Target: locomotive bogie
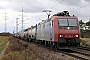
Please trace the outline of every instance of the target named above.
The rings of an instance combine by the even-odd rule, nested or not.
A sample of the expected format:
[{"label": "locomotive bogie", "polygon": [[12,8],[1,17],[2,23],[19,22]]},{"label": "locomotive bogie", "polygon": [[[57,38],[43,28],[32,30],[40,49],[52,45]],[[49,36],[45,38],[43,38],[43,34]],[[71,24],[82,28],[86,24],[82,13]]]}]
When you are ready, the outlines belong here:
[{"label": "locomotive bogie", "polygon": [[68,39],[60,38],[59,39],[58,43],[62,46],[78,46],[80,42],[80,39],[74,38],[76,39],[70,39],[66,38]]}]

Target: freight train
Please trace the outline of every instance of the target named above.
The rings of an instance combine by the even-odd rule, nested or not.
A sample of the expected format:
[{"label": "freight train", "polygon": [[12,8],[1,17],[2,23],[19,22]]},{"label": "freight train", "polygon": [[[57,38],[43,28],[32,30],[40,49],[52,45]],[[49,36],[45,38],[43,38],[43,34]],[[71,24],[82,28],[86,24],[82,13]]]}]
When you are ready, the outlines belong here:
[{"label": "freight train", "polygon": [[78,17],[73,15],[74,16],[70,16],[68,11],[65,11],[55,14],[50,18],[46,20],[44,20],[41,22],[37,24],[36,25],[24,30],[17,33],[16,33],[15,37],[16,35],[17,37],[25,40],[38,42],[44,45],[47,45],[52,47],[56,47],[60,49],[77,48],[76,47],[80,46],[80,29],[79,24]]}]

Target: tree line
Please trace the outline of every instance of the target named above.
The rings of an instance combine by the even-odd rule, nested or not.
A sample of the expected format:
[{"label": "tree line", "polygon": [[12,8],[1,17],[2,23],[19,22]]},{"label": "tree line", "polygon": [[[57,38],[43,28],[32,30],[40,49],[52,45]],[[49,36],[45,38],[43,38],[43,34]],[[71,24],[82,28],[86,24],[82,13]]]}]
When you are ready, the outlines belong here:
[{"label": "tree line", "polygon": [[80,25],[81,37],[84,38],[90,38],[90,20],[87,22],[83,22],[81,19],[79,23],[80,23]]}]

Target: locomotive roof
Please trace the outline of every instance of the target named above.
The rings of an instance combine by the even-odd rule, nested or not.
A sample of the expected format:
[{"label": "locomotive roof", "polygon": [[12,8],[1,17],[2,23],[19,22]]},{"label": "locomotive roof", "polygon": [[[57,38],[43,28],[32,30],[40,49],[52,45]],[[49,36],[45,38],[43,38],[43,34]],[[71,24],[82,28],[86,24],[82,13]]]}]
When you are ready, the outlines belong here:
[{"label": "locomotive roof", "polygon": [[64,12],[59,12],[53,15],[54,16],[70,16],[68,11],[62,11]]},{"label": "locomotive roof", "polygon": [[77,16],[72,15],[74,16],[70,16],[68,11],[62,11],[64,12],[60,12],[56,14],[55,14],[50,18],[45,20],[41,20],[43,21],[37,24],[39,25],[42,24],[54,19],[55,18],[77,18]]}]

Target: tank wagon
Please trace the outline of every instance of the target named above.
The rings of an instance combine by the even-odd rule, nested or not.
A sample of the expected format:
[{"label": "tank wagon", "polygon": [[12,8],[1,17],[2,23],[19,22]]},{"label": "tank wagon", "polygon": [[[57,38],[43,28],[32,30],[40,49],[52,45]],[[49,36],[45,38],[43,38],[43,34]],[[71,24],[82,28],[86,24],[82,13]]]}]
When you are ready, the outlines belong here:
[{"label": "tank wagon", "polygon": [[62,48],[65,49],[71,48],[75,48],[79,46],[80,46],[80,29],[79,24],[78,17],[73,15],[74,16],[70,16],[68,11],[64,11],[53,15],[50,19],[44,20],[38,24],[36,24],[36,25],[32,27],[27,29],[25,32],[27,32],[26,35],[26,40],[32,40],[36,42],[38,42],[45,45],[57,47],[57,48],[62,49]]},{"label": "tank wagon", "polygon": [[[30,26],[32,27],[28,28],[23,31],[24,35],[23,38],[24,36],[24,40],[33,41],[35,38],[36,40],[36,26]],[[19,36],[22,37],[22,34]],[[21,33],[21,32],[22,31],[18,32]]]}]

